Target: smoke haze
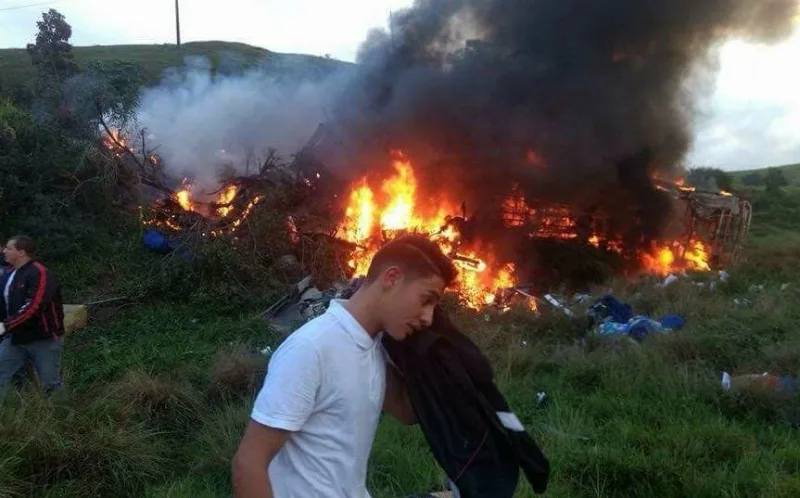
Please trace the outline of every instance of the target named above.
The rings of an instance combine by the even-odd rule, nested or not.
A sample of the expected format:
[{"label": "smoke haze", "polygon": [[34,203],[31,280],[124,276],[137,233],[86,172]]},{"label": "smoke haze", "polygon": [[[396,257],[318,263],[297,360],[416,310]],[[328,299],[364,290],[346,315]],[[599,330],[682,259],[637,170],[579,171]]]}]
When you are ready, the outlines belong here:
[{"label": "smoke haze", "polygon": [[243,173],[249,155],[251,168],[258,168],[256,162],[265,158],[268,149],[273,148],[283,157],[287,157],[299,150],[325,118],[325,110],[330,104],[331,90],[343,85],[345,74],[334,74],[320,81],[298,80],[284,81],[258,68],[236,76],[213,75],[209,67],[196,65],[186,70],[174,72],[158,87],[145,90],[141,96],[136,125],[145,128],[150,137],[149,145],[158,147],[156,151],[172,173],[192,177],[198,185],[211,189],[217,185],[217,175],[221,168],[227,165]]},{"label": "smoke haze", "polygon": [[[414,6],[393,16],[391,33],[373,31],[359,50],[360,80],[348,90],[346,102],[336,113],[362,161],[361,172],[373,169],[374,159],[390,147],[404,149],[430,185],[441,186],[443,165],[448,172],[447,180],[465,197],[481,204],[508,193],[511,183],[518,183],[528,196],[566,202],[598,194],[604,184],[620,184],[626,189],[652,190],[648,182],[652,172],[669,173],[680,167],[692,143],[694,118],[701,98],[712,91],[719,46],[732,37],[773,43],[791,34],[795,0],[607,0],[417,0]],[[636,192],[634,203],[646,202],[648,196]]]}]

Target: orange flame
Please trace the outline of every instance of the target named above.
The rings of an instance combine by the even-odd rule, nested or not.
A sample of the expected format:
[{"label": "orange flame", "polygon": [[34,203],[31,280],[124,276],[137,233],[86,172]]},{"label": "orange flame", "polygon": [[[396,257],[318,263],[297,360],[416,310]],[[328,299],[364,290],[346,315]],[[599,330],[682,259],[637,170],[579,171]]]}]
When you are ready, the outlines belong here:
[{"label": "orange flame", "polygon": [[194,206],[191,199],[191,193],[192,185],[185,178],[182,183],[183,188],[175,193],[175,199],[182,208],[187,211],[194,211]]},{"label": "orange flame", "polygon": [[229,185],[219,194],[218,198],[217,203],[221,205],[217,210],[220,217],[225,217],[232,211],[232,207],[229,205],[234,199],[237,193],[237,187],[234,185]]},{"label": "orange flame", "polygon": [[373,228],[374,206],[374,198],[372,192],[366,182],[366,178],[363,178],[361,186],[352,191],[350,197],[350,204],[347,208],[345,214],[348,220],[353,220],[347,225],[348,229],[345,234],[347,240],[358,243],[367,239],[370,235]]},{"label": "orange flame", "polygon": [[679,178],[674,182],[678,189],[684,192],[695,192],[696,188],[692,186],[687,186],[685,185],[685,181],[683,178]]},{"label": "orange flame", "polygon": [[396,159],[393,164],[397,174],[383,183],[382,190],[390,200],[389,204],[381,214],[380,221],[382,228],[386,230],[399,230],[420,224],[414,217],[414,200],[417,184],[410,163],[401,156]]},{"label": "orange flame", "polygon": [[689,247],[684,254],[684,258],[692,269],[703,271],[710,271],[709,260],[709,255],[703,243],[696,240],[692,240]]},{"label": "orange flame", "polygon": [[444,202],[438,206],[418,206],[417,201],[417,182],[411,162],[400,152],[393,152],[392,163],[395,173],[381,182],[377,196],[364,177],[352,186],[345,211],[345,218],[340,231],[342,238],[359,245],[354,251],[348,264],[356,276],[365,275],[373,256],[384,241],[384,237],[400,232],[411,232],[420,233],[429,237],[438,244],[444,253],[450,255],[454,263],[460,270],[456,289],[465,304],[476,309],[496,301],[496,290],[514,286],[513,266],[501,267],[495,272],[476,251],[458,251],[460,235],[455,227],[446,223],[447,215],[455,204]]},{"label": "orange flame", "polygon": [[646,253],[642,254],[641,260],[644,268],[648,271],[661,275],[666,275],[685,270],[706,271],[710,270],[708,251],[703,243],[694,239],[689,242],[689,247],[684,247],[681,243],[676,242],[658,247],[650,254]]},{"label": "orange flame", "polygon": [[123,133],[117,128],[110,128],[108,131],[109,133],[103,137],[103,142],[106,148],[110,150],[118,158],[122,157],[126,151],[131,151],[127,144],[127,140]]}]

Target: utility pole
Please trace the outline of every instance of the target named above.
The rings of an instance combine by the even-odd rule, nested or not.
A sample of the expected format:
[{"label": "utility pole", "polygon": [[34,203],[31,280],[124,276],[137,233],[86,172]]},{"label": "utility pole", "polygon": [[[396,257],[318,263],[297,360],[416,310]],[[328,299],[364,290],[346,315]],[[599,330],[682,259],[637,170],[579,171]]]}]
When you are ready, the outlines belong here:
[{"label": "utility pole", "polygon": [[177,45],[179,48],[181,44],[180,35],[180,28],[179,5],[179,0],[175,0],[175,8],[176,30],[176,35]]},{"label": "utility pole", "polygon": [[393,11],[390,10],[389,15],[390,33],[392,50],[394,51],[395,49],[394,26],[394,24]]}]

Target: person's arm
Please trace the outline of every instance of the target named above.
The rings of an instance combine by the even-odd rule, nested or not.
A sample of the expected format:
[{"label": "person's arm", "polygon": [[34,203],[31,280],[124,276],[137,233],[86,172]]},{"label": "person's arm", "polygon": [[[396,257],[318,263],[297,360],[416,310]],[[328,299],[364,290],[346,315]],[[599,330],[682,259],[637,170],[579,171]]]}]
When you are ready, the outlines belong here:
[{"label": "person's arm", "polygon": [[31,265],[31,272],[24,282],[25,290],[25,303],[21,308],[11,315],[6,318],[3,323],[6,333],[13,333],[14,330],[37,316],[42,304],[50,297],[49,280],[46,268],[39,263],[35,262]]},{"label": "person's arm", "polygon": [[272,497],[272,484],[269,479],[268,468],[273,459],[294,431],[299,431],[313,411],[322,377],[320,359],[314,344],[301,337],[289,336],[272,356],[263,386],[256,399],[251,415],[251,420],[246,430],[232,463],[232,481],[236,498]]},{"label": "person's arm", "polygon": [[411,403],[405,383],[399,371],[387,360],[386,385],[386,391],[384,399],[383,411],[391,414],[396,420],[405,425],[412,425],[416,423],[416,416]]},{"label": "person's arm", "polygon": [[248,425],[233,460],[232,473],[234,496],[238,498],[273,498],[272,489],[267,470],[269,464],[289,437],[290,432],[262,425],[252,420]]}]

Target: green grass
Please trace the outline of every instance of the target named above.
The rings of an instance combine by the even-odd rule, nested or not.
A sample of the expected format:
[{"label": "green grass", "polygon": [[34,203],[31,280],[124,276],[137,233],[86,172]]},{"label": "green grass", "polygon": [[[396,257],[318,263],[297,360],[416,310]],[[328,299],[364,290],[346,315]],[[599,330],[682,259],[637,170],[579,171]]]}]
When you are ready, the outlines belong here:
[{"label": "green grass", "polygon": [[800,245],[800,187],[791,186],[782,188],[780,195],[768,194],[763,188],[753,187],[742,188],[736,191],[750,200],[753,210],[751,229],[749,240],[750,247],[755,248],[766,247],[764,248],[787,247]]},{"label": "green grass", "polygon": [[[752,244],[740,266],[729,269],[731,279],[712,290],[692,284],[715,280],[715,273],[694,275],[661,289],[654,279],[609,282],[612,291],[639,312],[655,316],[676,312],[687,318],[687,326],[678,332],[638,343],[591,338],[583,342],[584,326],[546,308],[539,319],[524,309],[484,314],[455,309],[455,319],[491,358],[499,384],[511,404],[551,460],[553,472],[548,497],[800,497],[800,440],[790,422],[800,419],[800,401],[766,394],[722,393],[718,382],[722,370],[735,374],[771,372],[800,376],[800,245],[792,206],[797,207],[798,192],[787,188],[781,203],[756,200]],[[97,310],[89,327],[67,336],[65,349],[66,393],[45,399],[29,388],[10,393],[0,411],[0,496],[142,496],[147,498],[230,497],[230,461],[247,421],[255,392],[261,384],[266,358],[257,351],[281,340],[254,313],[261,308],[238,309],[193,297],[182,303],[159,299]],[[443,478],[418,428],[400,426],[388,417],[381,422],[370,462],[368,484],[374,498],[393,498],[441,487]],[[67,281],[67,296],[74,301],[110,296],[129,290],[159,258],[143,251],[135,232],[54,265]],[[537,392],[546,391],[550,404],[540,408],[534,400]],[[534,496],[523,481],[518,497]],[[191,289],[197,284],[189,279],[177,283]],[[733,299],[748,299],[740,306]],[[605,288],[591,290],[598,296]]]},{"label": "green grass", "polygon": [[[231,68],[238,69],[259,66],[267,71],[277,74],[288,74],[295,72],[314,75],[324,74],[333,69],[346,66],[343,62],[316,56],[278,53],[261,48],[241,43],[214,41],[184,43],[179,47],[173,44],[151,45],[118,45],[73,47],[76,64],[81,68],[86,68],[91,61],[125,60],[138,64],[144,72],[148,84],[155,84],[167,68],[183,66],[187,57],[205,57],[214,71],[220,68]],[[26,49],[0,49],[0,88],[11,88],[19,84],[26,84],[34,79],[35,73]]]}]

